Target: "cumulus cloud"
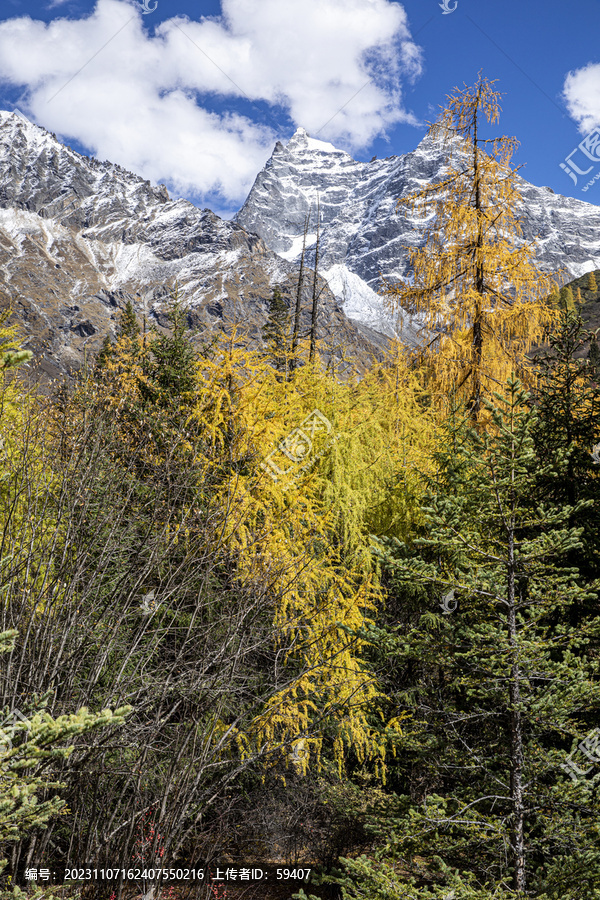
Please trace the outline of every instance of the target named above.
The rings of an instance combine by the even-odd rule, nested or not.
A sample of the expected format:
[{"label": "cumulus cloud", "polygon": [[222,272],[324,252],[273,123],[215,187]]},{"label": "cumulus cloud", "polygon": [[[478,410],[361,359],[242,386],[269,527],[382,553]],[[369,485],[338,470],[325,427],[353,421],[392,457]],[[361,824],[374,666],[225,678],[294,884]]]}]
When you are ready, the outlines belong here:
[{"label": "cumulus cloud", "polygon": [[600,125],[600,63],[590,63],[583,67],[567,74],[564,85],[563,96],[570,114],[578,124],[580,131],[585,134],[595,127]]},{"label": "cumulus cloud", "polygon": [[392,0],[222,0],[220,17],[173,17],[157,25],[153,33],[140,5],[132,0],[98,0],[92,13],[82,18],[59,17],[47,23],[20,16],[0,23],[0,79],[24,90],[18,106],[46,128],[79,142],[101,158],[111,159],[154,181],[164,181],[177,193],[199,197],[218,194],[225,204],[240,203],[269,154],[276,139],[290,133],[289,120],[351,151],[367,147],[373,139],[398,122],[415,122],[402,104],[402,81],[420,74],[420,50],[411,40],[404,8]]}]

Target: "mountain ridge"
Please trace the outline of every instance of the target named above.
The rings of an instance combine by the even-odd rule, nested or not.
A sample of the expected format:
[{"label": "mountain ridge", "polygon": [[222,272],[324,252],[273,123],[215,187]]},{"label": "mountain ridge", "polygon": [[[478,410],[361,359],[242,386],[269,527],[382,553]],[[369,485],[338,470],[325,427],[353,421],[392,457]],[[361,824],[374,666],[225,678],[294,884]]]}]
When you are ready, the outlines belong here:
[{"label": "mountain ridge", "polygon": [[[260,237],[206,209],[201,210],[185,200],[171,200],[164,185],[157,186],[115,164],[86,157],[60,143],[55,136],[16,113],[0,112],[0,293],[3,305],[14,309],[15,319],[27,333],[24,346],[34,351],[40,372],[52,378],[81,368],[85,353],[98,351],[106,334],[114,333],[118,310],[131,298],[139,315],[160,327],[168,326],[164,305],[170,288],[177,282],[182,300],[188,305],[188,322],[207,340],[236,323],[250,346],[259,346],[273,288],[278,283],[290,306],[295,295],[295,266],[269,250]],[[370,354],[381,354],[382,338],[349,321],[324,281],[318,334],[326,349],[344,343],[350,356],[365,363]],[[303,329],[308,329],[309,285],[304,291]]]},{"label": "mountain ridge", "polygon": [[[389,334],[397,333],[403,322],[407,342],[416,339],[420,322],[405,316],[396,321],[386,310],[379,291],[383,279],[394,283],[410,276],[409,249],[423,241],[425,222],[395,207],[398,200],[442,176],[447,165],[445,144],[428,133],[411,153],[363,162],[354,160],[348,153],[313,139],[300,127],[286,146],[279,141],[234,220],[262,237],[268,247],[289,261],[298,262],[305,216],[319,204],[321,213],[321,270],[348,316]],[[564,281],[600,267],[600,206],[557,194],[549,187],[535,187],[517,174],[517,184],[523,199],[522,212],[523,241],[533,241],[537,234],[538,251],[537,264],[544,272],[566,269]],[[311,233],[312,246],[317,235]]]}]

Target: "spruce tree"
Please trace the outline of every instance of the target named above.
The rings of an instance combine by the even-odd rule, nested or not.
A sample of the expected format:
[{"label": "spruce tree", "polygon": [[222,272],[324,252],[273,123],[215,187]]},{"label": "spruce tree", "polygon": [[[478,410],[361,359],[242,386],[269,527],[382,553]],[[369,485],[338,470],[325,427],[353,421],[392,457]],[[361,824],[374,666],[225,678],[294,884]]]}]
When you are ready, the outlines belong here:
[{"label": "spruce tree", "polygon": [[116,333],[117,341],[122,338],[127,338],[133,341],[137,339],[140,335],[141,331],[134,308],[132,300],[128,298],[125,308],[121,313]]},{"label": "spruce tree", "polygon": [[[492,427],[481,436],[458,416],[449,422],[446,437],[437,455],[438,471],[428,479],[422,530],[415,541],[382,540],[380,553],[404,610],[399,626],[371,628],[372,649],[390,676],[389,688],[399,710],[412,714],[398,747],[397,794],[385,812],[372,822],[383,843],[376,865],[363,866],[359,891],[346,886],[346,896],[401,897],[401,885],[427,885],[430,897],[443,898],[450,888],[464,898],[543,896],[568,900],[596,900],[600,873],[600,855],[595,834],[598,805],[593,780],[575,786],[560,767],[577,741],[584,740],[600,713],[597,648],[600,635],[600,620],[596,614],[577,626],[570,625],[571,610],[594,596],[567,561],[569,553],[580,546],[581,530],[568,524],[585,504],[547,506],[543,492],[532,493],[541,467],[532,434],[537,418],[519,381],[511,378],[504,394],[488,405]],[[395,889],[381,890],[387,880]]]},{"label": "spruce tree", "polygon": [[[547,347],[535,356],[539,374],[534,395],[537,408],[536,424],[532,432],[539,458],[544,463],[536,477],[537,491],[551,504],[575,506],[582,499],[590,504],[570,516],[570,525],[582,527],[581,548],[570,553],[571,562],[590,580],[600,577],[600,472],[592,456],[592,449],[600,440],[600,388],[595,379],[597,352],[594,333],[587,331],[578,313],[562,311],[555,332],[549,335]],[[585,352],[589,344],[588,363]]]},{"label": "spruce tree", "polygon": [[558,288],[554,288],[551,292],[548,299],[548,303],[551,308],[556,310],[560,309],[560,294]]},{"label": "spruce tree", "polygon": [[318,306],[320,296],[322,289],[318,291],[318,282],[320,255],[320,226],[321,222],[320,203],[318,199],[317,206],[317,226],[315,252],[315,258],[313,276],[311,314],[310,336],[309,347],[309,361],[313,362],[315,358],[317,337]]},{"label": "spruce tree", "polygon": [[591,334],[590,343],[588,354],[588,358],[592,377],[597,379],[600,372],[600,349],[598,345],[597,331]]},{"label": "spruce tree", "polygon": [[293,326],[293,330],[291,350],[290,371],[294,371],[298,363],[298,346],[300,335],[300,320],[302,297],[302,293],[304,281],[304,269],[306,249],[307,237],[310,224],[310,209],[305,219],[303,229],[303,240],[297,286],[296,291],[296,297]]},{"label": "spruce tree", "polygon": [[289,342],[289,311],[280,288],[277,284],[274,288],[272,296],[269,300],[269,311],[267,320],[263,328],[263,337],[274,366],[278,371],[283,372],[287,371]]},{"label": "spruce tree", "polygon": [[113,352],[113,344],[109,335],[106,335],[103,342],[101,349],[95,361],[94,371],[94,375],[96,378],[100,377],[105,370]]},{"label": "spruce tree", "polygon": [[[32,830],[45,825],[49,819],[58,814],[65,805],[58,795],[48,796],[65,785],[52,778],[52,761],[66,760],[72,754],[75,745],[59,746],[96,728],[122,724],[133,707],[125,706],[112,712],[108,708],[94,715],[84,708],[73,714],[53,719],[45,710],[50,694],[26,702],[27,712],[4,709],[0,723],[0,846],[5,849],[8,842],[18,840]],[[12,630],[0,633],[0,653],[12,652],[19,632]],[[14,891],[6,890],[2,892],[2,897],[23,896],[16,887]],[[7,860],[0,861],[0,874],[6,868]],[[9,879],[9,884],[14,882],[14,872]]]},{"label": "spruce tree", "polygon": [[146,385],[162,406],[176,404],[189,406],[192,401],[196,384],[196,361],[198,355],[192,343],[185,308],[179,297],[177,285],[171,294],[167,312],[171,325],[170,334],[155,334],[150,343],[151,361],[148,365],[149,375]]}]

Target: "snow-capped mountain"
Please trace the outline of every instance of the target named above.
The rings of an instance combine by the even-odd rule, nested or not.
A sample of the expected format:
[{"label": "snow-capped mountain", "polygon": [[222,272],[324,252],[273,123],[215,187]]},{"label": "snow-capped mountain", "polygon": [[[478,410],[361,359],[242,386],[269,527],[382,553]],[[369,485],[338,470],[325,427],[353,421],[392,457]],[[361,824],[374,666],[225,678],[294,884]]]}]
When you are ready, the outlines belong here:
[{"label": "snow-capped mountain", "polygon": [[[309,137],[301,127],[286,146],[278,142],[269,161],[258,175],[251,192],[234,221],[262,237],[268,247],[288,261],[298,262],[301,253],[305,216],[312,211],[312,225],[307,244],[314,247],[317,202],[321,213],[321,269],[348,316],[388,334],[398,327],[385,308],[380,292],[383,280],[398,282],[409,274],[408,249],[422,242],[425,222],[396,209],[397,200],[440,178],[446,165],[446,151],[440,140],[427,135],[412,153],[361,163],[332,145]],[[524,241],[536,240],[538,247],[537,264],[542,271],[553,272],[564,268],[573,279],[600,267],[600,206],[555,194],[549,187],[537,187],[518,177],[523,203],[521,223]],[[405,317],[403,338],[410,342],[419,323]]]},{"label": "snow-capped mountain", "polygon": [[[184,200],[171,201],[165,186],[156,186],[116,165],[83,156],[62,145],[54,136],[19,114],[0,111],[0,308],[10,305],[29,339],[23,344],[33,350],[44,373],[53,376],[81,366],[84,348],[92,353],[100,348],[104,335],[114,330],[118,310],[132,297],[140,314],[164,326],[164,302],[169,289],[177,282],[181,298],[188,303],[190,323],[208,338],[213,331],[235,321],[248,342],[259,342],[273,286],[279,283],[284,297],[295,298],[296,266],[268,249],[258,236]],[[343,344],[351,355],[366,358],[380,342],[379,337],[351,324],[327,287],[321,295],[319,336],[332,346]],[[307,283],[303,324],[308,324],[310,293]]]}]

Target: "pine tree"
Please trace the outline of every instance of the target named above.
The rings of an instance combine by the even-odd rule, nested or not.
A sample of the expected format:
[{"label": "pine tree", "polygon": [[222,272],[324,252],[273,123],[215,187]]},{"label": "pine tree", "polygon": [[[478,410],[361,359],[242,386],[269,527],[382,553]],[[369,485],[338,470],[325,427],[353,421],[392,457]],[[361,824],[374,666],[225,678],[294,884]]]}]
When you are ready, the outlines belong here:
[{"label": "pine tree", "polygon": [[587,290],[596,293],[598,290],[595,274],[593,270],[588,274],[587,285]]},{"label": "pine tree", "polygon": [[600,349],[598,343],[597,331],[591,334],[588,356],[589,363],[592,374],[596,379],[600,373]]},{"label": "pine tree", "polygon": [[518,215],[521,202],[515,174],[509,163],[517,141],[505,137],[488,141],[479,135],[484,121],[494,125],[499,119],[500,95],[481,74],[476,85],[451,95],[437,123],[430,127],[430,134],[448,148],[448,173],[442,180],[400,200],[398,206],[417,215],[433,217],[423,246],[409,251],[414,276],[404,284],[388,285],[386,291],[392,307],[400,306],[410,312],[422,314],[429,333],[420,353],[433,370],[438,389],[444,396],[452,386],[469,398],[472,417],[477,419],[483,396],[515,371],[524,376],[524,354],[539,340],[553,316],[544,299],[550,291],[552,280],[540,274],[532,262],[535,245],[519,243],[521,232]]},{"label": "pine tree", "polygon": [[548,303],[551,308],[555,310],[560,310],[560,294],[559,290],[556,286],[551,292],[548,298]]},{"label": "pine tree", "polygon": [[373,652],[386,657],[396,708],[410,713],[412,723],[399,743],[399,771],[393,776],[402,789],[376,829],[385,845],[377,855],[381,862],[370,866],[372,884],[383,886],[386,874],[399,891],[369,893],[368,871],[362,872],[360,887],[368,896],[400,897],[400,885],[420,882],[441,898],[451,888],[470,899],[526,895],[595,900],[600,868],[594,822],[599,810],[592,780],[575,788],[560,768],[574,743],[584,737],[600,714],[600,690],[595,649],[600,638],[600,619],[597,614],[576,626],[570,624],[571,611],[594,596],[567,562],[569,553],[580,546],[581,530],[569,526],[569,520],[583,505],[546,507],[543,491],[531,494],[540,465],[532,434],[537,416],[519,382],[513,379],[488,407],[494,428],[481,436],[457,415],[449,422],[447,437],[437,455],[438,471],[429,481],[423,528],[414,542],[382,541],[382,555],[404,608],[403,621],[392,628],[372,628]]},{"label": "pine tree", "polygon": [[105,370],[113,352],[113,344],[109,335],[106,335],[103,341],[102,347],[95,360],[94,373],[94,377],[100,377]]},{"label": "pine tree", "polygon": [[289,310],[278,285],[274,287],[272,296],[269,300],[269,311],[267,320],[263,328],[263,336],[274,365],[279,372],[287,372],[289,349]]},{"label": "pine tree", "polygon": [[296,299],[294,316],[290,366],[291,372],[295,369],[297,365],[298,344],[300,335],[300,318],[301,310],[302,292],[304,281],[304,268],[307,238],[310,225],[310,208],[309,212],[305,218],[303,230],[303,241],[300,262],[300,266],[296,294]]},{"label": "pine tree", "polygon": [[310,338],[309,361],[314,362],[316,351],[317,334],[318,304],[321,292],[318,288],[318,281],[320,254],[320,225],[321,221],[320,202],[318,199],[317,206],[317,226],[315,252],[315,259],[313,276],[311,315]]},{"label": "pine tree", "polygon": [[121,313],[116,333],[117,341],[122,338],[127,338],[134,342],[140,335],[141,331],[134,308],[132,300],[128,298],[125,308]]}]

